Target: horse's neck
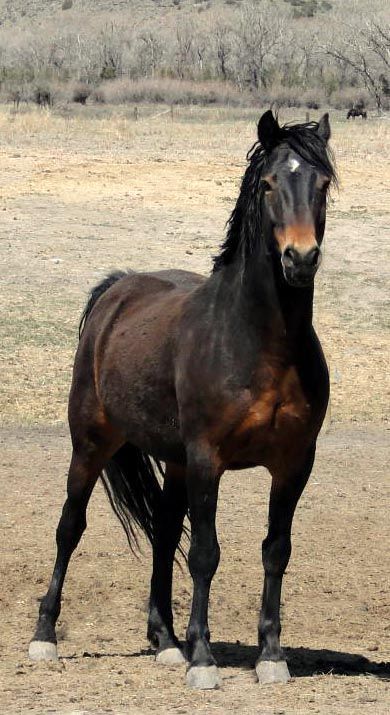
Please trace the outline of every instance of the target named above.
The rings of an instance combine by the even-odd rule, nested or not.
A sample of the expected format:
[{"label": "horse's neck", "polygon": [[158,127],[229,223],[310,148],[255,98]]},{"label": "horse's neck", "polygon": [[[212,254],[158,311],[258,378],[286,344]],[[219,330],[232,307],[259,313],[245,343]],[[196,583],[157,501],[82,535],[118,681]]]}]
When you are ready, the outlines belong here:
[{"label": "horse's neck", "polygon": [[225,275],[221,275],[222,285],[225,281],[227,295],[226,299],[232,303],[232,321],[240,320],[241,328],[246,325],[253,335],[258,337],[263,346],[269,340],[273,345],[287,342],[291,345],[298,342],[311,331],[312,321],[313,297],[313,289],[307,288],[303,289],[290,287],[283,278],[280,261],[276,258],[269,255],[248,257],[245,267],[237,265],[227,267]]},{"label": "horse's neck", "polygon": [[299,288],[288,285],[283,275],[280,259],[274,267],[275,285],[276,295],[283,317],[285,329],[291,340],[298,340],[310,331],[312,326],[313,310],[313,287],[303,288]]}]

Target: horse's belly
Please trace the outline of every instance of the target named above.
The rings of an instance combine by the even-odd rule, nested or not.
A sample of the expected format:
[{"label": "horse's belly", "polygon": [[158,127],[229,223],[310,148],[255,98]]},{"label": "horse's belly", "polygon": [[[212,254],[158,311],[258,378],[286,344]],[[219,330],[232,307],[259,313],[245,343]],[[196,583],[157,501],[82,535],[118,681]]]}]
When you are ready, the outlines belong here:
[{"label": "horse's belly", "polygon": [[128,399],[126,404],[119,405],[108,398],[105,405],[105,410],[111,423],[115,424],[126,437],[128,441],[146,453],[162,461],[184,464],[186,457],[185,447],[181,437],[177,417],[173,416],[174,410],[170,413],[161,408],[157,409],[144,400],[142,406],[138,405],[133,393]]},{"label": "horse's belly", "polygon": [[172,391],[166,385],[154,382],[151,377],[143,374],[140,367],[137,379],[130,380],[125,373],[117,374],[108,370],[101,381],[100,390],[100,396],[103,403],[105,412],[111,423],[116,425],[118,429],[126,435],[127,440],[144,451],[165,461],[176,459],[184,452],[180,429],[176,399]]}]

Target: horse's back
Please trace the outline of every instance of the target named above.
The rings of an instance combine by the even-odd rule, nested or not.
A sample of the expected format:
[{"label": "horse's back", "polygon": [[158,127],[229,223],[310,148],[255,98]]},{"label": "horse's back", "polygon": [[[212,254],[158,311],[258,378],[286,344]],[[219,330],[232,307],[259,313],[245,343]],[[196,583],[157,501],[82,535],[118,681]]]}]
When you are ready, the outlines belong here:
[{"label": "horse's back", "polygon": [[195,289],[205,282],[205,277],[197,273],[178,269],[167,269],[144,274],[141,275],[153,276],[170,283],[176,287],[188,291]]},{"label": "horse's back", "polygon": [[100,367],[108,362],[115,363],[123,360],[124,354],[135,357],[139,354],[150,355],[160,353],[166,350],[166,344],[171,343],[184,305],[193,292],[206,280],[196,273],[178,270],[162,270],[148,273],[128,272],[119,278],[101,295],[94,305],[85,327],[88,342]]},{"label": "horse's back", "polygon": [[193,272],[171,269],[152,272],[138,272],[129,270],[111,283],[102,293],[94,306],[88,321],[88,332],[95,335],[101,334],[105,326],[110,330],[113,325],[124,318],[128,320],[131,316],[137,314],[144,309],[150,310],[151,305],[158,312],[165,312],[165,297],[174,292],[186,295],[197,289],[206,279],[202,276]]},{"label": "horse's back", "polygon": [[200,286],[207,278],[197,273],[180,269],[162,269],[156,271],[140,272],[129,270],[122,279],[126,282],[123,285],[141,287],[143,292],[150,290],[155,293],[160,288],[162,291],[174,289],[178,289],[190,292]]}]

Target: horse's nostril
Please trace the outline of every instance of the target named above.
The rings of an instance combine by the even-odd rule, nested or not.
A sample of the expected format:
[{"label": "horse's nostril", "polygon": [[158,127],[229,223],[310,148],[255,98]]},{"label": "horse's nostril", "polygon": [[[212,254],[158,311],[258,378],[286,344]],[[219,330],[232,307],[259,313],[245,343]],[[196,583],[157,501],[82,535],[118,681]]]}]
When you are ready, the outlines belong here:
[{"label": "horse's nostril", "polygon": [[318,246],[316,246],[305,252],[300,251],[292,246],[287,246],[283,252],[282,258],[282,262],[284,266],[290,269],[294,268],[299,270],[304,269],[316,269],[319,264],[321,256],[321,252]]},{"label": "horse's nostril", "polygon": [[312,266],[317,266],[319,262],[321,253],[319,248],[315,247],[307,254],[306,259],[307,263]]},{"label": "horse's nostril", "polygon": [[289,247],[287,247],[284,252],[283,255],[284,260],[290,263],[294,263],[296,252],[293,248]]}]

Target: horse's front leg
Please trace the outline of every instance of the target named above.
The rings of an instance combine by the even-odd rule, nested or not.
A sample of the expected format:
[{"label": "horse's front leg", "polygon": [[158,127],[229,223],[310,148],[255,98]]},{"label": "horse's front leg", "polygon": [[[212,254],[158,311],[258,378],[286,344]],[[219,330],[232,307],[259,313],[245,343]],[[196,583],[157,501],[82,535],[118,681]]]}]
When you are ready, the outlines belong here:
[{"label": "horse's front leg", "polygon": [[218,670],[210,649],[210,633],[208,625],[208,607],[210,586],[219,562],[220,551],[216,533],[215,523],[220,473],[211,452],[202,448],[188,449],[187,474],[187,485],[191,526],[191,544],[188,559],[189,567],[193,582],[193,597],[191,614],[187,631],[189,666],[187,673],[187,683],[190,687],[200,689],[213,689],[220,685]]},{"label": "horse's front leg", "polygon": [[315,445],[310,451],[303,466],[298,472],[288,475],[277,472],[273,473],[269,509],[269,519],[268,534],[262,545],[262,557],[265,575],[259,626],[259,640],[260,654],[256,666],[256,672],[260,683],[281,682],[287,682],[290,676],[284,654],[280,644],[280,601],[283,576],[288,564],[291,552],[291,527],[295,508],[310,475],[313,466],[315,450]]}]

